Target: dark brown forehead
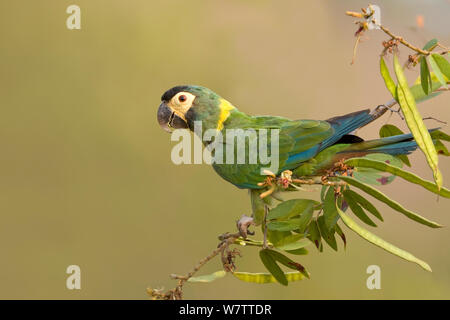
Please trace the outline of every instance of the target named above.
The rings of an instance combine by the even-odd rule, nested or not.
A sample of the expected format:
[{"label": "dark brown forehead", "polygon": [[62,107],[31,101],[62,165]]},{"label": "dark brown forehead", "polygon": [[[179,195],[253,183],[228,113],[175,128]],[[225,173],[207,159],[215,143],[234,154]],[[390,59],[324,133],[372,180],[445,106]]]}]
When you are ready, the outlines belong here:
[{"label": "dark brown forehead", "polygon": [[177,86],[168,90],[162,95],[161,100],[167,102],[171,100],[177,93],[185,91],[188,91],[189,87],[190,86]]}]

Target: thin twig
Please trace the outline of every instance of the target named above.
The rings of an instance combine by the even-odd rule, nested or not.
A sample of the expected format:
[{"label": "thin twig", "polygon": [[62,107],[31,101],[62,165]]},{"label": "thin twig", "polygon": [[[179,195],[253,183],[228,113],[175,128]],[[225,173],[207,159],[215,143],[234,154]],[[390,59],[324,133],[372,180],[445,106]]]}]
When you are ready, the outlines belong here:
[{"label": "thin twig", "polygon": [[363,19],[355,22],[359,27],[355,34],[357,38],[353,50],[352,65],[355,60],[357,47],[360,41],[360,37],[365,31],[369,29],[369,23],[377,26],[386,34],[391,37],[391,40],[387,42],[383,42],[383,45],[385,45],[385,49],[383,51],[383,55],[388,49],[391,53],[393,45],[395,48],[399,43],[403,45],[416,52],[417,55],[412,56],[414,65],[416,64],[415,60],[419,54],[426,56],[430,55],[435,47],[438,47],[445,50],[439,53],[442,55],[448,53],[450,49],[438,42],[434,47],[429,50],[425,50],[418,47],[405,40],[404,38],[393,33],[387,28],[376,21],[373,17],[374,11],[372,7],[369,12],[362,8],[362,12],[355,12],[347,11],[346,15],[361,19]]},{"label": "thin twig", "polygon": [[224,252],[230,244],[234,243],[237,238],[241,237],[239,233],[232,234],[226,233],[228,234],[221,235],[218,239],[222,240],[218,247],[214,250],[207,256],[199,261],[195,267],[186,275],[179,275],[173,274],[169,277],[179,280],[179,281],[176,287],[164,293],[160,290],[150,289],[150,287],[147,291],[150,296],[155,299],[176,300],[182,299],[183,290],[183,286],[189,279],[193,277],[195,273],[199,271],[203,266],[219,254]]},{"label": "thin twig", "polygon": [[353,50],[353,54],[352,58],[351,65],[353,65],[356,59],[357,48],[361,38],[361,32],[359,32],[356,39]]},{"label": "thin twig", "polygon": [[264,218],[263,225],[264,229],[263,242],[263,247],[261,248],[266,249],[268,247],[267,238],[267,224],[268,206],[266,205],[264,205]]},{"label": "thin twig", "polygon": [[394,34],[388,29],[380,24],[378,24],[378,25],[382,31],[383,31],[394,39],[397,40],[404,45],[412,50],[424,55],[429,55],[431,52],[419,48],[413,45],[408,42],[402,37]]},{"label": "thin twig", "polygon": [[444,54],[450,52],[450,48],[447,47],[438,42],[437,45],[439,47],[445,50],[445,51],[440,54]]},{"label": "thin twig", "polygon": [[436,118],[429,116],[430,117],[426,117],[421,120],[433,120],[442,124],[447,124],[447,122],[445,121],[440,120]]},{"label": "thin twig", "polygon": [[321,177],[317,177],[319,178],[309,179],[292,179],[293,184],[294,183],[312,185],[318,185],[337,186],[342,186],[347,184],[346,182],[342,181],[334,181],[322,180]]}]

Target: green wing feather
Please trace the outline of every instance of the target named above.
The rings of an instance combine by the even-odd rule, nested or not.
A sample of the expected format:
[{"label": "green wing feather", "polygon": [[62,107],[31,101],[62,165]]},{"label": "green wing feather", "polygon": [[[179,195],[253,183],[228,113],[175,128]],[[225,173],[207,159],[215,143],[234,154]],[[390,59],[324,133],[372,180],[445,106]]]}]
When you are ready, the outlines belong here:
[{"label": "green wing feather", "polygon": [[[224,129],[252,129],[256,131],[258,138],[260,129],[279,129],[279,170],[275,174],[287,169],[293,169],[299,166],[304,161],[309,159],[317,154],[319,150],[320,143],[331,136],[334,132],[329,123],[325,121],[307,120],[297,120],[295,121],[280,117],[260,116],[250,117],[244,114],[238,113],[233,113],[231,119],[227,120],[224,125]],[[212,164],[215,171],[223,178],[241,188],[259,188],[257,184],[265,180],[265,176],[261,174],[261,168],[268,167],[270,164],[255,163],[257,164],[249,164],[249,154],[248,152],[250,141],[246,138],[246,153],[245,164],[237,164],[235,160],[232,164]],[[272,144],[270,137],[270,131],[267,135],[269,151]],[[224,138],[224,158],[226,157],[226,138]],[[305,154],[295,159],[291,160],[292,156],[296,156],[303,153]],[[237,149],[235,145],[235,156]]]}]

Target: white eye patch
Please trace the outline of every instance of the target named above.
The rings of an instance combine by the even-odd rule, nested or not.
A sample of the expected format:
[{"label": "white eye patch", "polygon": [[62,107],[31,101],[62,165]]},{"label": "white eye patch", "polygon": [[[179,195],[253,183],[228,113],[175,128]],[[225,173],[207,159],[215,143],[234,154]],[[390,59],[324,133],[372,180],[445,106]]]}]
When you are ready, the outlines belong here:
[{"label": "white eye patch", "polygon": [[180,117],[185,120],[186,120],[185,115],[188,110],[192,107],[193,102],[196,97],[196,96],[188,92],[179,92],[172,98],[168,104],[169,107]]}]

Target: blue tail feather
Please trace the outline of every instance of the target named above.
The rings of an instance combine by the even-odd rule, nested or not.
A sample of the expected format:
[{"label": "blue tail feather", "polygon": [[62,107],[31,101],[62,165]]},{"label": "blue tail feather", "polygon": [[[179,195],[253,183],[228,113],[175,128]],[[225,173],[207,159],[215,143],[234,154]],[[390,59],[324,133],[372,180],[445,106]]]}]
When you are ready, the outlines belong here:
[{"label": "blue tail feather", "polygon": [[[351,145],[345,150],[339,153],[356,153],[360,152],[361,154],[374,153],[384,153],[392,155],[396,155],[409,154],[414,151],[418,148],[417,142],[413,138],[412,134],[410,133],[408,134],[404,134],[386,137],[383,138],[355,143]],[[429,129],[430,133],[439,129],[440,128]]]},{"label": "blue tail feather", "polygon": [[368,152],[373,153],[383,153],[395,156],[396,155],[409,154],[417,149],[418,146],[415,140],[412,141],[408,141],[400,142],[380,147],[367,150]]},{"label": "blue tail feather", "polygon": [[374,120],[374,116],[371,114],[369,109],[355,112],[341,116],[335,117],[327,120],[335,131],[332,137],[329,138],[322,142],[321,150],[332,145],[341,139],[345,135],[359,128],[364,126]]}]

